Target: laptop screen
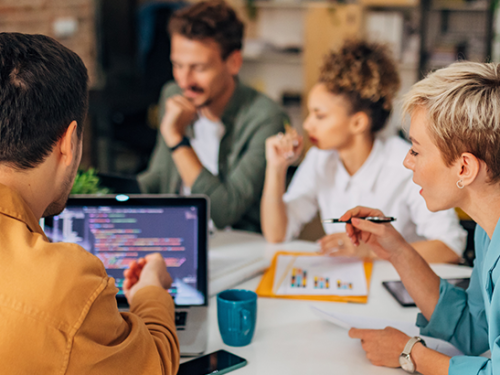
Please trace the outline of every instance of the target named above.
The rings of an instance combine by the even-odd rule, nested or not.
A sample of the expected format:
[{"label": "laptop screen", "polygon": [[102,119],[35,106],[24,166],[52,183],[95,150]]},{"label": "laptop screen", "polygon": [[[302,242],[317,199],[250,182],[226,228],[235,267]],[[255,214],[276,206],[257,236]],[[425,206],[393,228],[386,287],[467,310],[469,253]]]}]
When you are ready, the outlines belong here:
[{"label": "laptop screen", "polygon": [[119,195],[99,197],[74,196],[70,198],[64,211],[59,215],[45,219],[44,229],[48,238],[54,242],[70,242],[78,244],[99,258],[103,263],[109,276],[114,277],[119,290],[117,298],[120,307],[126,306],[126,300],[122,289],[123,279],[123,271],[128,268],[130,262],[151,253],[160,252],[164,258],[167,268],[173,280],[172,286],[169,290],[177,306],[207,305],[206,253],[207,249],[207,201],[205,197],[180,197]]}]

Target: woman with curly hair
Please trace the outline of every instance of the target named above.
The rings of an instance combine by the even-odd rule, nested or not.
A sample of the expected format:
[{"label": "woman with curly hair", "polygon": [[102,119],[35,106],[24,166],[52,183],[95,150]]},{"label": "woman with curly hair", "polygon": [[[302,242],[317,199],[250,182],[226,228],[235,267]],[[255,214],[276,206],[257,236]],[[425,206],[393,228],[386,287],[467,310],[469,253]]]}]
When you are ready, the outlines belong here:
[{"label": "woman with curly hair", "polygon": [[[453,209],[433,214],[427,209],[417,186],[412,181],[412,173],[403,167],[402,162],[411,145],[398,137],[382,139],[376,135],[385,125],[392,109],[392,102],[400,86],[400,82],[396,66],[387,48],[379,44],[362,41],[347,41],[339,51],[328,54],[321,69],[319,81],[311,90],[308,100],[309,114],[303,126],[313,144],[296,172],[286,193],[285,184],[287,167],[299,158],[303,145],[302,138],[292,131],[269,138],[266,143],[266,175],[261,207],[261,220],[263,233],[269,242],[279,242],[289,240],[297,236],[303,226],[314,218],[319,210],[322,219],[339,217],[350,208],[357,205],[380,207],[386,214],[397,218],[394,227],[430,262],[457,263],[465,246],[466,233],[460,226]],[[327,235],[319,240],[322,251],[339,255],[353,255],[354,248],[345,234],[345,226],[341,224],[327,224],[323,226]]]}]

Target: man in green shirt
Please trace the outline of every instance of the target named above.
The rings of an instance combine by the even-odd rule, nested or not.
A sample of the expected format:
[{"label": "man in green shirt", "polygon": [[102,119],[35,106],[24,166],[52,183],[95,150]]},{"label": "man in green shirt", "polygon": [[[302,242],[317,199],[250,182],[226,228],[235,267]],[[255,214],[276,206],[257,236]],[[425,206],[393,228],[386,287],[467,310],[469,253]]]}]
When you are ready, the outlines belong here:
[{"label": "man in green shirt", "polygon": [[199,3],[174,13],[169,24],[171,40],[171,58],[175,83],[167,83],[163,89],[160,101],[160,129],[157,141],[148,169],[137,177],[143,193],[207,194],[211,201],[211,217],[217,228],[231,227],[238,229],[260,232],[260,200],[263,188],[265,169],[265,139],[283,130],[287,117],[281,108],[270,99],[238,81],[237,76],[242,64],[242,48],[243,26],[233,10],[223,2],[209,1]]}]

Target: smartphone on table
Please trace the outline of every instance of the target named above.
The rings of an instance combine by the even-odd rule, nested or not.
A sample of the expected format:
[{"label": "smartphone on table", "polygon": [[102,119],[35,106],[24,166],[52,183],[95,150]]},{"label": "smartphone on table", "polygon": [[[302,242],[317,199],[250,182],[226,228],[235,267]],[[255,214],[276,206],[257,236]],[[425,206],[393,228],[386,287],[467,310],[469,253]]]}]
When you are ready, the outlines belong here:
[{"label": "smartphone on table", "polygon": [[[394,298],[398,301],[401,306],[406,307],[415,307],[416,305],[412,298],[409,294],[401,281],[383,281],[382,284]],[[445,279],[451,284],[460,287],[467,290],[471,278],[452,278],[450,279]]]},{"label": "smartphone on table", "polygon": [[233,354],[224,350],[221,350],[208,354],[180,364],[179,370],[177,375],[203,375],[214,374],[221,375],[242,367],[246,365],[247,361],[243,358]]}]

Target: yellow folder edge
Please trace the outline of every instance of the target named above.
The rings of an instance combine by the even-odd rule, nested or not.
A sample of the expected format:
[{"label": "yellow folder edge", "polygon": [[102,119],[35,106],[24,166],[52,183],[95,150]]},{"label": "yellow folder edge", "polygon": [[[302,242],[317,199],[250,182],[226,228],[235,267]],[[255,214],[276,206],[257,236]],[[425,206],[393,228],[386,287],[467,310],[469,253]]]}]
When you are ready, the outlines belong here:
[{"label": "yellow folder edge", "polygon": [[[276,265],[278,256],[282,255],[303,256],[321,256],[323,254],[307,252],[297,252],[277,251],[274,256],[270,266],[265,272],[255,292],[261,297],[267,297],[310,300],[323,301],[342,302],[367,303],[368,299],[368,295],[364,296],[350,296],[320,295],[315,296],[307,295],[277,295],[273,293],[273,287]],[[365,261],[364,266],[367,283],[367,289],[369,293],[370,281],[373,267],[373,263],[370,261]]]}]

